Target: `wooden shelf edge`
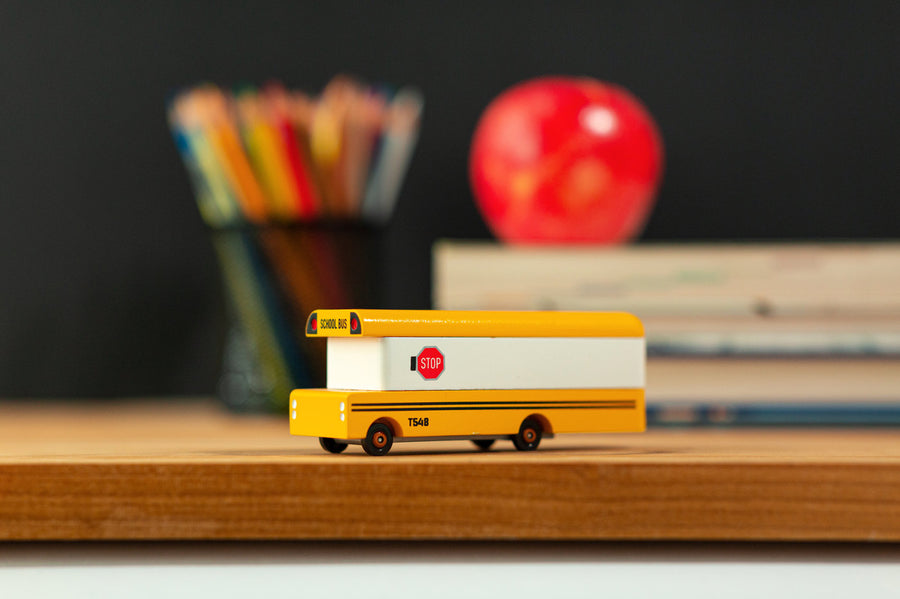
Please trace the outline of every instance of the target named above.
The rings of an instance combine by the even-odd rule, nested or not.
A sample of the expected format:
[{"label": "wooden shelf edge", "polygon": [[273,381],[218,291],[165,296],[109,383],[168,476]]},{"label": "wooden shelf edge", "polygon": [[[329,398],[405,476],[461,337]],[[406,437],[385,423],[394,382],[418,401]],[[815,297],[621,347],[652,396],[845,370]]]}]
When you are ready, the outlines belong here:
[{"label": "wooden shelf edge", "polygon": [[900,469],[874,461],[851,464],[719,463],[578,463],[565,466],[539,462],[420,463],[384,460],[284,463],[54,463],[0,465],[0,540],[271,540],[280,539],[675,540],[900,541]]}]

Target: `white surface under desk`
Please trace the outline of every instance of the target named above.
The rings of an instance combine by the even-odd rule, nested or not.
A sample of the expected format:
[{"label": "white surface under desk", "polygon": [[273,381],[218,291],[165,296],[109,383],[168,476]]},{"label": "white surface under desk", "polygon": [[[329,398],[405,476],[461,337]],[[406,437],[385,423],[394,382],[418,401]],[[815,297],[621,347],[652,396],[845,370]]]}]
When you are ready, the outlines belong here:
[{"label": "white surface under desk", "polygon": [[454,598],[546,596],[572,598],[601,596],[622,598],[643,597],[727,598],[790,597],[900,597],[900,545],[731,543],[358,542],[275,542],[157,543],[0,543],[0,595],[5,599],[45,597],[164,597],[168,598],[297,596],[308,597],[441,597]]}]

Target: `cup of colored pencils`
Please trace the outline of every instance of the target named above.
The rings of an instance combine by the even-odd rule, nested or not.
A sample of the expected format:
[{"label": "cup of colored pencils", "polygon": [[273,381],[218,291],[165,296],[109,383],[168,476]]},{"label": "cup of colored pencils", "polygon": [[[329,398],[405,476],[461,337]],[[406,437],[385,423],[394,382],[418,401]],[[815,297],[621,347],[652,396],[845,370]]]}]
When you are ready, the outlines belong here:
[{"label": "cup of colored pencils", "polygon": [[422,95],[414,89],[367,85],[349,77],[337,76],[315,97],[271,83],[261,88],[244,87],[230,92],[208,83],[177,93],[168,104],[168,119],[175,143],[188,173],[200,214],[210,229],[232,314],[219,393],[228,406],[241,410],[285,409],[291,388],[324,385],[324,348],[305,340],[305,318],[313,310],[327,305],[379,306],[380,230],[391,217],[417,141],[423,106]]}]

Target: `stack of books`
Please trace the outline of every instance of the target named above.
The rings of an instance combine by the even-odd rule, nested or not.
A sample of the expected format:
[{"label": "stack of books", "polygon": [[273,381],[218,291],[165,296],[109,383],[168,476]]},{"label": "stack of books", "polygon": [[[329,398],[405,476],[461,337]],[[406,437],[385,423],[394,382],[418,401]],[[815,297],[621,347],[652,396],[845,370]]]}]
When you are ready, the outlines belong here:
[{"label": "stack of books", "polygon": [[485,243],[444,241],[434,249],[434,305],[442,309],[626,310],[637,314],[645,324],[648,348],[647,397],[650,422],[900,424],[900,244],[743,244],[643,245],[599,248],[519,247]]}]

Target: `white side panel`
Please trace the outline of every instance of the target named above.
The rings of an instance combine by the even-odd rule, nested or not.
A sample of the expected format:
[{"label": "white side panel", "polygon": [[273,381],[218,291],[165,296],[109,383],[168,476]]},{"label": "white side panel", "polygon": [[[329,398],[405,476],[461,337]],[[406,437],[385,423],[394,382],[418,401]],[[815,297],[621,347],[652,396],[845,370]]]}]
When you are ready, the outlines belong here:
[{"label": "white side panel", "polygon": [[328,337],[327,342],[327,361],[326,386],[330,389],[374,389],[379,390],[384,387],[383,344],[383,338],[369,337],[348,338],[340,337]]},{"label": "white side panel", "polygon": [[[643,388],[645,379],[645,346],[643,338],[393,338],[329,339],[328,387],[374,390],[533,389],[564,388]],[[411,370],[411,358],[417,356],[424,347],[437,347],[443,356],[443,370],[436,379],[427,379],[417,370]],[[368,344],[365,353],[351,346],[361,342]],[[380,352],[368,348],[372,341],[380,345]],[[363,364],[362,360],[371,360],[371,364]],[[332,341],[343,342],[332,345]]]}]

